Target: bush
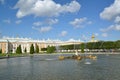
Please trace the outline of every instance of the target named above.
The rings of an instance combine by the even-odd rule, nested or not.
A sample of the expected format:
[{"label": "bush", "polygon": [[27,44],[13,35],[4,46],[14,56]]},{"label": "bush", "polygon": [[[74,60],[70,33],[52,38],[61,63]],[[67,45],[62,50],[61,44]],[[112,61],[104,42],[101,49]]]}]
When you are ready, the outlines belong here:
[{"label": "bush", "polygon": [[30,47],[30,54],[33,54],[34,52],[34,48],[33,43]]},{"label": "bush", "polygon": [[52,47],[48,46],[47,49],[47,53],[54,53],[56,49],[55,48],[54,46],[50,46]]},{"label": "bush", "polygon": [[81,44],[81,53],[84,53],[84,48],[85,44]]},{"label": "bush", "polygon": [[47,51],[47,48],[41,48],[41,51]]},{"label": "bush", "polygon": [[25,47],[24,52],[25,54],[27,51]]},{"label": "bush", "polygon": [[36,47],[36,53],[39,53],[39,48],[37,44]]},{"label": "bush", "polygon": [[22,52],[21,45],[19,45],[16,50],[16,53],[21,54]]},{"label": "bush", "polygon": [[0,55],[2,53],[2,49],[0,49]]}]

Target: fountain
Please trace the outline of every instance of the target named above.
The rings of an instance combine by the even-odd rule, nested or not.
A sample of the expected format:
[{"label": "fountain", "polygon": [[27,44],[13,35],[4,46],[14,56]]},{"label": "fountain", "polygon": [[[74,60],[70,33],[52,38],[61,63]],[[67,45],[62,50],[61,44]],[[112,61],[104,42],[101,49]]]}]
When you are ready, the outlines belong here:
[{"label": "fountain", "polygon": [[[81,45],[81,53],[83,50],[84,55],[79,55],[77,50],[75,50],[75,43],[74,46],[74,51],[75,51],[74,55],[65,57],[66,56],[61,56],[61,55],[57,58],[60,60],[69,59],[73,59],[77,60],[88,59],[96,60],[97,58],[98,57],[93,55],[89,55],[86,53],[87,47],[86,49],[87,45],[86,47],[87,42],[85,41],[87,41],[85,37],[84,40],[84,44],[86,45]],[[58,46],[56,48],[58,51]],[[95,45],[96,44],[92,45],[95,46]],[[85,53],[84,51],[85,49]],[[86,64],[86,60],[85,61]],[[87,61],[88,63],[88,60]],[[89,61],[89,63],[90,63],[90,62]]]}]

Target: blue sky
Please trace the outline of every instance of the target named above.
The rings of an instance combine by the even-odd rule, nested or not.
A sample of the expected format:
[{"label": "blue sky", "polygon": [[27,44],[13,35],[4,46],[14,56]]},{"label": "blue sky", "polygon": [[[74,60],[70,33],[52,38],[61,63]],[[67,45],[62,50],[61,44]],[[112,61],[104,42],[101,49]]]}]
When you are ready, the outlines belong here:
[{"label": "blue sky", "polygon": [[93,33],[96,37],[96,39],[101,40],[120,40],[120,0],[0,0],[0,30],[1,36],[16,37],[16,36],[23,37],[31,38],[36,39],[49,39],[47,38],[54,39],[66,40],[73,39],[78,39],[83,40],[85,36],[86,37],[88,37],[85,39],[89,40]]}]

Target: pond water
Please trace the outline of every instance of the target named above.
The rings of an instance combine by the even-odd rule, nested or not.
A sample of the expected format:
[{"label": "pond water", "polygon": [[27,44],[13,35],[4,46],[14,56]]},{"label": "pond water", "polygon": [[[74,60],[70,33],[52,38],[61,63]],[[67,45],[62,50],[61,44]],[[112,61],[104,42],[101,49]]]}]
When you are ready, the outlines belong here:
[{"label": "pond water", "polygon": [[[63,60],[61,61],[56,58],[60,55],[41,55],[29,57],[20,57],[4,59],[0,59],[0,80],[119,80],[120,78],[120,55],[118,54],[114,55],[110,54],[112,55],[98,55],[97,54],[98,58],[97,60],[84,59],[80,61],[76,60],[72,60],[68,59],[69,60]],[[68,57],[68,54],[67,55]]]}]

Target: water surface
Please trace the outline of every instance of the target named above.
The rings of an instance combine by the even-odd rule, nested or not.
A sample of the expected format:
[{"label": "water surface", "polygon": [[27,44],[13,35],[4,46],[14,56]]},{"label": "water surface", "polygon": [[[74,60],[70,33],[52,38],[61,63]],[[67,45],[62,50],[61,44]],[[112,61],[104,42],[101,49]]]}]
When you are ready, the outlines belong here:
[{"label": "water surface", "polygon": [[[120,55],[118,54],[114,55],[110,54],[112,55],[98,55],[98,59],[96,60],[84,59],[80,61],[76,60],[72,60],[68,59],[69,60],[63,60],[61,61],[56,58],[60,55],[42,55],[30,57],[20,57],[5,59],[0,59],[0,80],[119,80],[120,78]],[[68,55],[69,54],[65,55],[68,56]],[[89,63],[86,63],[87,62]]]}]

